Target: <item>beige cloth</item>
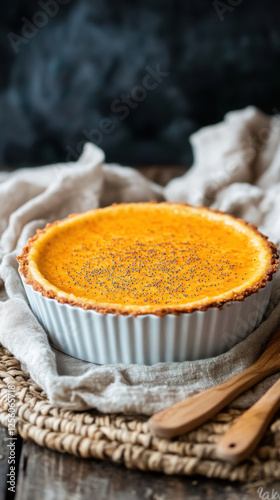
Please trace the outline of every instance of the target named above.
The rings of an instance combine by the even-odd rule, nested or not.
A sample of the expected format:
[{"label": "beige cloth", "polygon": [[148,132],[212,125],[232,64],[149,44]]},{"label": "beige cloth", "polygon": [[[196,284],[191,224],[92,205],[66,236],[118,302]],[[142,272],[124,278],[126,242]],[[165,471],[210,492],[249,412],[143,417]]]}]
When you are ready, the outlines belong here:
[{"label": "beige cloth", "polygon": [[[23,170],[0,174],[0,255],[1,261],[0,274],[5,284],[5,293],[2,285],[0,308],[0,341],[19,359],[35,381],[44,388],[52,403],[71,409],[80,410],[93,407],[105,412],[134,412],[150,414],[184,398],[189,394],[219,383],[253,363],[259,356],[273,332],[280,323],[280,280],[275,280],[272,298],[267,313],[268,319],[244,341],[219,357],[199,361],[178,363],[162,363],[154,366],[122,365],[99,366],[74,359],[51,348],[46,334],[30,311],[17,271],[16,255],[37,228],[41,228],[48,222],[78,212],[121,201],[168,200],[202,204],[224,210],[253,222],[279,246],[280,236],[280,126],[277,118],[269,118],[252,108],[241,111],[229,113],[223,123],[200,130],[191,139],[194,151],[194,165],[186,175],[170,182],[166,188],[162,188],[148,181],[134,169],[104,164],[103,152],[91,144],[87,144],[78,162]],[[235,406],[248,407],[280,376],[274,375],[235,401]]]}]

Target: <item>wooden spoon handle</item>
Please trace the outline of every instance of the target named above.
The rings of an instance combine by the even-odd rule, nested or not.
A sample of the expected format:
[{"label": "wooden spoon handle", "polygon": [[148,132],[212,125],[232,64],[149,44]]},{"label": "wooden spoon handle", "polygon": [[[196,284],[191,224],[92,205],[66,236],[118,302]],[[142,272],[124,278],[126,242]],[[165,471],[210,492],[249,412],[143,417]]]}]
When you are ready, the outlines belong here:
[{"label": "wooden spoon handle", "polygon": [[257,362],[244,371],[239,373],[217,386],[213,387],[180,402],[152,416],[148,421],[151,432],[156,435],[165,438],[170,438],[190,431],[202,424],[214,415],[228,404],[240,394],[244,392],[258,382],[278,369],[265,368]]},{"label": "wooden spoon handle", "polygon": [[236,464],[247,458],[254,450],[262,438],[273,416],[280,407],[280,380],[278,380],[262,398],[239,418],[236,421],[224,435],[217,446],[217,454],[220,459]]}]

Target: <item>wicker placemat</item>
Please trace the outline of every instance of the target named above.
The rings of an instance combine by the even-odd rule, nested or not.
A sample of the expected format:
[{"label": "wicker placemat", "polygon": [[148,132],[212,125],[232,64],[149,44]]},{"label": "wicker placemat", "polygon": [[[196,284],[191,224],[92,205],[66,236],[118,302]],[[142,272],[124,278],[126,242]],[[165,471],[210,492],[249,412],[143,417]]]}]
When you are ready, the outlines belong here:
[{"label": "wicker placemat", "polygon": [[254,481],[280,479],[280,416],[276,417],[257,450],[251,459],[236,467],[222,462],[216,458],[215,445],[223,434],[241,412],[234,409],[227,409],[198,429],[174,440],[159,439],[152,436],[147,427],[147,418],[142,416],[106,415],[95,412],[74,412],[57,408],[50,404],[45,394],[21,369],[20,362],[0,345],[0,421],[4,426],[8,426],[8,384],[15,385],[16,409],[16,431],[23,439],[31,439],[39,445],[60,452],[65,452],[84,458],[95,458],[123,464],[129,468],[162,472],[168,474],[198,475],[235,481],[254,482]]}]

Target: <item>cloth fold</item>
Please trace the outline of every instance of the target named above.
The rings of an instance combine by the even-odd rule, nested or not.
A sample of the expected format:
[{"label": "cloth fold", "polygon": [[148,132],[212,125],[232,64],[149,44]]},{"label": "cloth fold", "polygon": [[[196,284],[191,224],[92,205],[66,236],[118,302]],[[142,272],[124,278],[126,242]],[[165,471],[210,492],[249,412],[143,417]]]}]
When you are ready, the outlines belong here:
[{"label": "cloth fold", "polygon": [[[26,243],[27,239],[48,222],[63,218],[70,214],[84,211],[116,202],[162,200],[186,202],[196,205],[201,204],[225,211],[254,223],[280,247],[280,120],[276,117],[269,117],[250,107],[243,110],[229,113],[222,123],[202,129],[192,136],[191,140],[194,152],[194,165],[183,177],[173,180],[164,188],[146,180],[136,169],[105,164],[103,151],[91,144],[86,144],[83,153],[77,162],[18,170],[12,173],[0,173],[0,288],[0,342],[16,356],[31,376],[46,392],[51,402],[59,406],[75,410],[94,408],[106,413],[118,412],[151,414],[184,398],[193,393],[217,384],[249,366],[258,358],[280,322],[280,278],[276,277],[265,321],[250,336],[223,355],[205,360],[179,363],[162,363],[151,366],[129,365],[96,365],[78,360],[57,351],[51,347],[46,334],[30,310],[18,273],[16,257]],[[233,402],[235,407],[246,408],[252,404],[279,378],[278,374],[268,378]]]}]

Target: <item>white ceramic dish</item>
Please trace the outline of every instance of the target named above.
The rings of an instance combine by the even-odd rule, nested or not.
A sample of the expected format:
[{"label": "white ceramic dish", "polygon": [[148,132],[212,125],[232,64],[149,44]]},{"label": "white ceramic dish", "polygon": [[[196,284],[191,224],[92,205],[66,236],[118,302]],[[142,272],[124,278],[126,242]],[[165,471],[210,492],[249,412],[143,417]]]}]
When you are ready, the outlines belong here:
[{"label": "white ceramic dish", "polygon": [[221,309],[213,307],[204,312],[198,311],[176,315],[171,314],[161,317],[150,314],[136,317],[110,314],[103,315],[92,310],[86,310],[66,304],[62,304],[54,299],[47,298],[24,282],[22,277],[23,284],[32,310],[39,321],[48,333],[52,343],[57,349],[77,358],[87,361],[101,364],[122,363],[130,364],[132,363],[150,365],[160,362],[174,362],[201,359],[218,355],[226,351],[249,335],[260,324],[269,301],[271,293],[272,282],[267,282],[265,287],[247,297],[244,301],[234,301],[226,305]]}]

